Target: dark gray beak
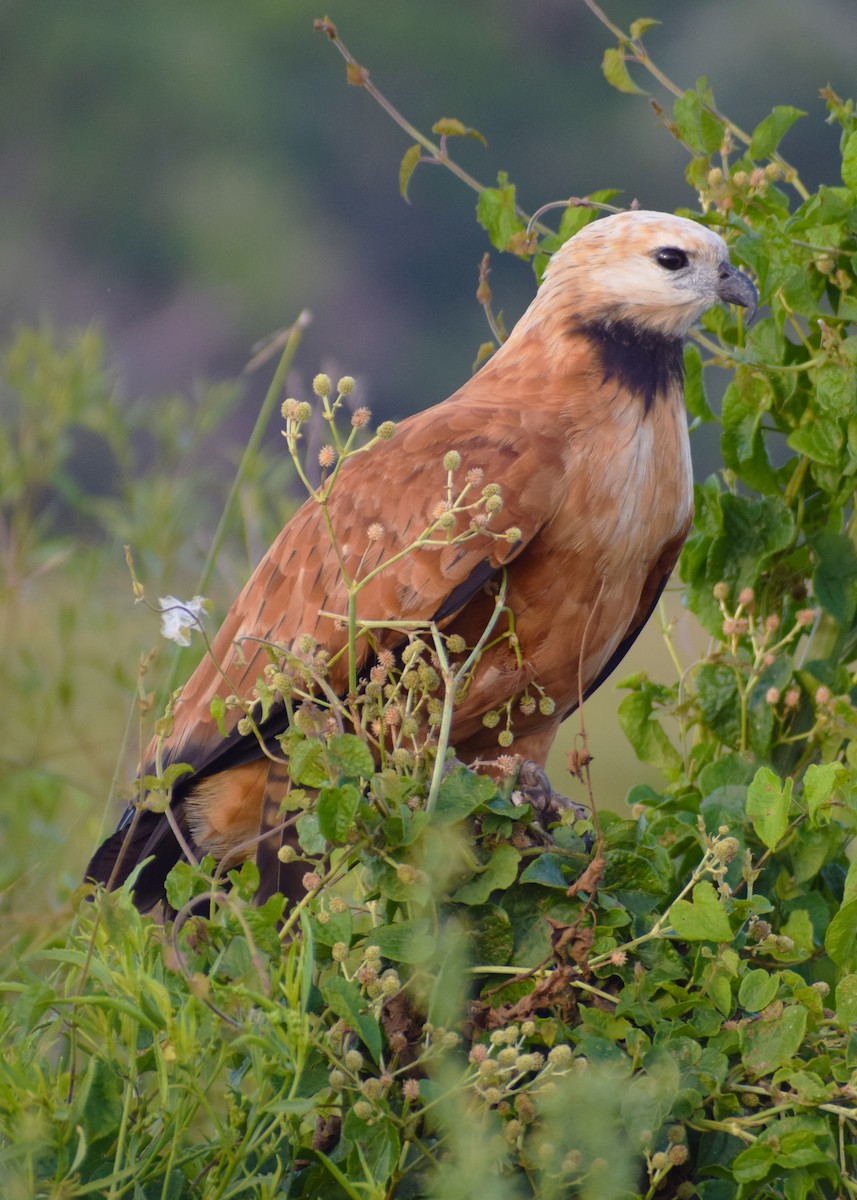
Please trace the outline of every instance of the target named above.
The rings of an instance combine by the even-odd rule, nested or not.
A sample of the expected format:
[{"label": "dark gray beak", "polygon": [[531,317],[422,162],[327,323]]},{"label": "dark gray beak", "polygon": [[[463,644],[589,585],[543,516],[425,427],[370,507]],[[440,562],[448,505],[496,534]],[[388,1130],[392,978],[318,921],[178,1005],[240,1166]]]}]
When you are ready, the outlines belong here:
[{"label": "dark gray beak", "polygon": [[729,262],[723,262],[719,269],[719,279],[717,287],[717,293],[720,300],[727,303],[731,303],[744,307],[747,311],[747,322],[750,323],[755,317],[758,306],[758,292],[749,278]]}]

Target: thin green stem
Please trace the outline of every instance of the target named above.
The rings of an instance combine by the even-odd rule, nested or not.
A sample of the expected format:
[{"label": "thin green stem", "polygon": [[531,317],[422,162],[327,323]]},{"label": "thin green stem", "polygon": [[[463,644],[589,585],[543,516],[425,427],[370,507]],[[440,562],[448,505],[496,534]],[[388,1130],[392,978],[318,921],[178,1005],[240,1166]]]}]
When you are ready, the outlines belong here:
[{"label": "thin green stem", "polygon": [[594,968],[608,962],[614,954],[620,951],[628,952],[652,940],[671,935],[673,931],[668,928],[671,910],[678,901],[683,899],[708,872],[711,861],[710,851],[706,851],[701,861],[694,870],[685,885],[658,919],[649,931],[589,961],[589,967]]},{"label": "thin green stem", "polygon": [[661,633],[669,655],[675,667],[680,681],[684,677],[685,671],[674,647],[671,634],[672,624],[667,613],[665,604],[662,597],[658,603],[658,615]]},{"label": "thin green stem", "polygon": [[444,775],[446,755],[449,745],[456,691],[478,660],[491,633],[505,606],[507,578],[504,572],[500,591],[495,599],[495,608],[478,641],[464,662],[453,673],[448,660],[439,629],[432,622],[431,629],[435,646],[441,665],[441,673],[445,686],[444,703],[430,787],[426,803],[426,811],[429,815],[434,811]]},{"label": "thin green stem", "polygon": [[[596,17],[616,38],[622,48],[629,50],[633,59],[641,66],[667,91],[676,98],[681,98],[685,94],[685,90],[671,80],[651,59],[641,39],[632,37],[610,21],[604,12],[594,0],[584,0],[585,4]],[[808,200],[810,194],[800,179],[797,170],[779,154],[775,152],[769,156],[781,169],[787,182],[791,184],[802,200]],[[704,108],[730,131],[733,137],[748,147],[751,143],[752,137],[713,105],[705,104]]]},{"label": "thin green stem", "polygon": [[[308,310],[303,310],[289,330],[282,354],[258,413],[254,426],[243,453],[226,500],[205,562],[199,578],[197,590],[199,595],[205,595],[210,585],[216,563],[226,535],[226,531],[239,497],[240,491],[255,458],[276,403],[300,343],[304,330],[310,322],[311,316]],[[165,696],[169,696],[177,685],[183,652],[180,647],[174,655],[164,691]]]},{"label": "thin green stem", "polygon": [[348,666],[349,692],[354,693],[357,687],[357,654],[356,650],[357,634],[357,605],[358,587],[352,586],[348,593]]},{"label": "thin green stem", "polygon": [[[402,114],[373,83],[368,72],[354,57],[345,45],[332,22],[325,20],[316,22],[316,29],[326,34],[348,65],[348,78],[349,82],[364,89],[398,126],[430,155],[430,161],[443,166],[467,186],[478,193],[485,191],[485,186],[450,157],[445,148],[445,139],[439,144],[427,137]],[[530,215],[523,209],[516,205],[515,213],[526,226],[530,221]],[[534,226],[541,234],[549,235],[555,231],[539,223]]]}]

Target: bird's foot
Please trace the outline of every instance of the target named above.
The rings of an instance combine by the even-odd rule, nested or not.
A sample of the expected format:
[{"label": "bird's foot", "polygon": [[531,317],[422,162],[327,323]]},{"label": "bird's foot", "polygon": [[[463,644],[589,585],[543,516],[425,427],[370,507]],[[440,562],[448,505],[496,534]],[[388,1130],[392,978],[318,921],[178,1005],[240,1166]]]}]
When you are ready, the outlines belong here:
[{"label": "bird's foot", "polygon": [[573,811],[575,820],[586,818],[589,814],[587,809],[554,790],[544,769],[537,763],[531,760],[525,760],[519,768],[516,784],[511,797],[516,805],[531,804],[541,826],[545,827],[551,823],[560,821],[565,812]]}]

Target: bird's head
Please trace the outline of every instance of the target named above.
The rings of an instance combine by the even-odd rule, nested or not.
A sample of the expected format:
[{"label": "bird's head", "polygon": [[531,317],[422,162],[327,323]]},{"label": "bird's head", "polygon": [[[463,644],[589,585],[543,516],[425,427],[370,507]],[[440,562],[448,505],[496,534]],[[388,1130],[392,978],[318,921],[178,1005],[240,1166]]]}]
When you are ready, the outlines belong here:
[{"label": "bird's head", "polygon": [[669,337],[683,337],[699,317],[717,302],[734,303],[747,309],[751,319],[758,304],[757,292],[749,278],[731,264],[727,245],[715,231],[688,219],[653,211],[633,210],[609,216],[586,226],[554,253],[534,308],[539,307],[543,316],[545,302],[583,322],[612,324],[620,322]]}]

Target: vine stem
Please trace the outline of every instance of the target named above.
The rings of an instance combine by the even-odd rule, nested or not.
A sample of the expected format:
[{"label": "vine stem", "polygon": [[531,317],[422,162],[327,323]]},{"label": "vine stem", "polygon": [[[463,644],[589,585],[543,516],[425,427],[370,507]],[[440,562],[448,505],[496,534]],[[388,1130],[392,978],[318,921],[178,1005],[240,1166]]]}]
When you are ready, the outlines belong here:
[{"label": "vine stem", "polygon": [[685,670],[679,658],[672,639],[672,623],[669,617],[663,597],[658,600],[658,617],[660,624],[660,631],[669,655],[677,672],[680,681],[684,678]]},{"label": "vine stem", "polygon": [[611,956],[618,951],[628,952],[651,940],[669,936],[673,931],[668,928],[670,915],[674,905],[685,897],[708,872],[711,857],[710,852],[706,851],[701,861],[693,871],[689,880],[649,931],[614,949],[590,960],[588,964],[590,968],[596,967],[610,960]]},{"label": "vine stem", "polygon": [[[629,48],[634,60],[647,70],[662,87],[676,98],[681,98],[686,92],[665,74],[650,57],[640,38],[631,37],[612,22],[594,0],[583,0],[586,5],[599,21],[603,25],[615,36],[623,48]],[[797,170],[777,152],[769,156],[783,171],[786,181],[792,185],[802,200],[809,200],[810,194],[800,179]],[[749,146],[752,140],[751,136],[734,122],[712,105],[704,104],[704,108],[727,128],[736,139]]]},{"label": "vine stem", "polygon": [[439,629],[433,621],[430,627],[435,647],[441,666],[441,673],[445,686],[444,703],[431,782],[425,810],[430,816],[435,809],[444,774],[451,730],[455,693],[458,687],[478,660],[488,639],[505,607],[507,587],[507,577],[504,571],[501,587],[495,599],[495,608],[478,641],[463,664],[455,672],[451,668]]},{"label": "vine stem", "polygon": [[463,182],[469,187],[478,192],[485,190],[482,184],[450,158],[439,146],[413,126],[372,82],[368,71],[355,58],[341,39],[335,25],[327,18],[315,22],[315,30],[326,34],[348,65],[348,82],[355,86],[363,87],[399,127],[431,154],[432,158],[444,165]]},{"label": "vine stem", "polygon": [[[314,23],[315,31],[324,33],[334,45],[347,64],[348,82],[354,86],[362,87],[405,133],[430,154],[432,161],[445,167],[468,187],[480,193],[486,190],[485,186],[450,157],[444,147],[444,143],[436,144],[412,124],[373,83],[367,69],[358,62],[341,39],[335,25],[327,17]],[[530,215],[516,204],[516,215],[526,224],[530,224]],[[555,232],[540,223],[535,226],[543,235]]]}]

